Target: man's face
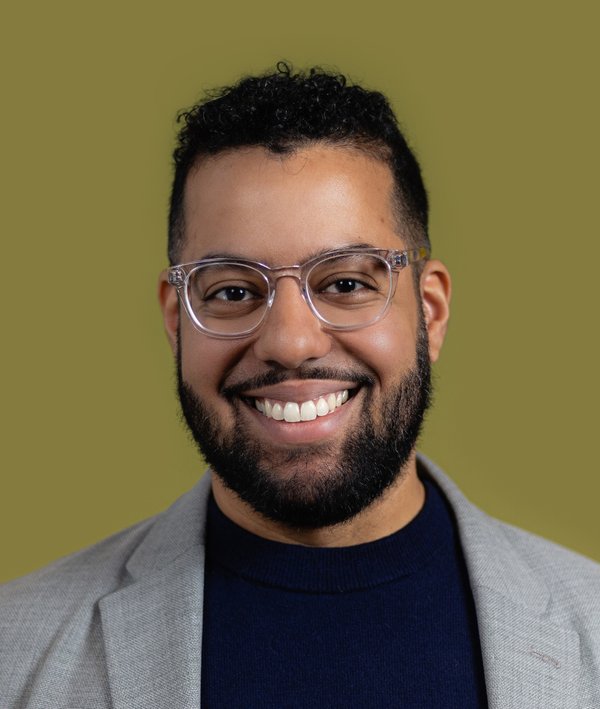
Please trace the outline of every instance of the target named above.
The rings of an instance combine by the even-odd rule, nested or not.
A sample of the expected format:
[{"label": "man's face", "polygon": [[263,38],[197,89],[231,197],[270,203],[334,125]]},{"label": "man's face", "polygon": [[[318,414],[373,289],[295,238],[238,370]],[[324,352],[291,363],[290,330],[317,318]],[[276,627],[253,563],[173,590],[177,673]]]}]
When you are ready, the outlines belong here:
[{"label": "man's face", "polygon": [[[428,398],[429,374],[428,336],[434,335],[432,356],[436,358],[443,334],[431,326],[433,309],[425,292],[422,305],[409,267],[400,273],[395,296],[384,318],[369,327],[351,332],[327,331],[310,311],[294,278],[280,278],[271,312],[259,330],[243,339],[215,339],[197,331],[175,302],[173,290],[165,286],[161,296],[167,329],[178,357],[179,387],[185,417],[207,460],[226,485],[262,515],[296,527],[320,527],[350,519],[380,496],[401,472],[411,456]],[[257,261],[276,267],[301,263],[317,253],[359,244],[388,249],[406,248],[393,212],[391,171],[385,164],[357,151],[333,146],[312,146],[287,157],[274,156],[259,148],[235,150],[202,161],[187,179],[185,198],[185,242],[181,263],[222,254]],[[347,390],[348,401],[312,421],[290,422],[269,417],[255,406],[264,407],[264,400],[278,404],[327,401]]]}]

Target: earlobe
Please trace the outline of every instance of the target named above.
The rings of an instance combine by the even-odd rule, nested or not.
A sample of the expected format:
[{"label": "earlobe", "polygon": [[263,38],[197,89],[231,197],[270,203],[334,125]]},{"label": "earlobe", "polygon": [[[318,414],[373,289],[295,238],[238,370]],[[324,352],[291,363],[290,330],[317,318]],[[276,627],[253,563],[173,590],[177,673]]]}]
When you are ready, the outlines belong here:
[{"label": "earlobe", "polygon": [[164,271],[160,274],[158,286],[158,297],[163,316],[164,327],[172,350],[176,355],[177,347],[177,336],[179,324],[179,301],[176,290],[168,281],[167,276],[167,272]]},{"label": "earlobe", "polygon": [[426,262],[420,280],[420,288],[423,310],[428,334],[431,363],[437,361],[446,335],[450,311],[451,287],[451,278],[448,270],[442,262],[434,259]]}]

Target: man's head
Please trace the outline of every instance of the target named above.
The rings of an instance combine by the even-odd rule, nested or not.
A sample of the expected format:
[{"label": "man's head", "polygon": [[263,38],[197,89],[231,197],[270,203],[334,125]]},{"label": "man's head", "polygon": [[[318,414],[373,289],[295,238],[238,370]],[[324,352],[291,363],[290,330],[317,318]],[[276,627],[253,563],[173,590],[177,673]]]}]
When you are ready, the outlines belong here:
[{"label": "man's head", "polygon": [[[179,389],[184,414],[196,441],[217,475],[212,485],[220,503],[243,506],[279,524],[316,529],[352,519],[385,494],[414,463],[414,446],[429,397],[429,362],[436,359],[444,337],[448,313],[449,281],[445,268],[437,261],[427,261],[413,279],[414,265],[396,269],[390,304],[380,319],[363,328],[335,329],[315,317],[293,269],[277,279],[268,314],[258,328],[240,337],[216,337],[198,328],[180,307],[177,295],[163,273],[160,294],[167,332],[178,361]],[[182,216],[171,220],[171,259],[183,264],[214,259],[257,262],[277,271],[334,251],[377,249],[384,253],[401,252],[423,242],[426,223],[426,200],[416,163],[397,132],[394,119],[382,96],[346,86],[340,78],[314,72],[300,79],[283,72],[271,77],[247,80],[232,90],[247,98],[232,112],[227,94],[190,112],[176,156],[179,162],[173,201]],[[194,282],[196,306],[203,313],[217,311],[230,330],[230,320],[261,306],[260,278],[240,276],[240,269],[211,262],[210,290],[199,277]],[[355,322],[365,304],[386,297],[384,282],[349,264],[344,271],[311,284],[314,297],[342,309],[338,323]],[[389,143],[376,142],[376,133],[402,144],[404,171],[420,188],[398,186],[399,167],[391,160]],[[241,113],[260,116],[277,127],[276,136],[259,140],[261,121],[255,118],[243,141]],[[364,103],[360,118],[352,115],[353,100],[343,123],[343,97],[349,91]],[[325,137],[323,125],[334,112],[340,128]],[[202,110],[210,114],[212,149],[208,150]],[[293,114],[303,127],[303,139],[291,133],[289,117]],[[217,144],[216,112],[222,111],[220,149]],[[301,87],[310,84],[311,99],[301,102]],[[359,139],[347,126],[366,126]],[[293,420],[306,408],[310,420]],[[269,81],[290,87],[275,90]],[[294,95],[304,110],[288,101]],[[190,148],[184,161],[182,145]],[[314,138],[306,137],[314,123]],[[278,115],[276,93],[282,101]]]},{"label": "man's head", "polygon": [[276,73],[243,79],[235,86],[211,92],[207,98],[179,116],[183,123],[174,155],[175,171],[170,201],[168,254],[171,263],[177,263],[185,233],[184,190],[188,174],[201,158],[244,147],[259,146],[275,154],[288,155],[301,148],[319,142],[356,148],[387,164],[394,177],[394,206],[397,218],[410,245],[428,246],[428,199],[419,166],[398,126],[395,116],[385,96],[348,83],[344,76],[313,69],[305,73],[293,73],[285,63],[279,63]]}]

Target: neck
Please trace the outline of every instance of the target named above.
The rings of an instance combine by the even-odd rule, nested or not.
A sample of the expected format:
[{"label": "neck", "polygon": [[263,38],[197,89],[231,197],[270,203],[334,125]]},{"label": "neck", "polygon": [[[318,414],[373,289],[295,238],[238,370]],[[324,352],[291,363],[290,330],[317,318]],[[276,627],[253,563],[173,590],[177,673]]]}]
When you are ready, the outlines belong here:
[{"label": "neck", "polygon": [[406,525],[418,514],[424,503],[425,495],[424,488],[417,475],[416,458],[414,453],[393,485],[377,500],[355,517],[344,523],[319,529],[308,530],[291,528],[263,517],[224,485],[218,476],[212,475],[212,489],[217,504],[223,513],[239,526],[252,533],[270,540],[284,543],[320,547],[335,547],[350,546],[374,541],[394,533]]}]

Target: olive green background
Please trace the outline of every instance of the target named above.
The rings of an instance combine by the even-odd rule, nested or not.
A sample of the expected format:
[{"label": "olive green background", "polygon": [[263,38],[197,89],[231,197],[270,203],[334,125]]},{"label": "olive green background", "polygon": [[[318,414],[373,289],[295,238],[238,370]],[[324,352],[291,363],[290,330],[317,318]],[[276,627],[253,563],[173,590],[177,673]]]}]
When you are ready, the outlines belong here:
[{"label": "olive green background", "polygon": [[176,110],[192,103],[206,88],[235,81],[241,74],[265,70],[284,57],[298,66],[317,64],[341,69],[356,80],[388,93],[422,162],[431,197],[433,251],[449,265],[454,277],[453,317],[445,351],[436,369],[437,393],[421,448],[447,469],[471,499],[495,515],[600,559],[599,483],[597,442],[598,358],[598,194],[599,136],[597,12],[589,2],[386,2],[220,3],[180,2],[37,2],[5,5],[0,33],[2,293],[0,580],[15,577],[161,510],[195,482],[204,467],[178,418],[171,355],[164,338],[155,293],[158,272],[165,264],[165,221]]}]

